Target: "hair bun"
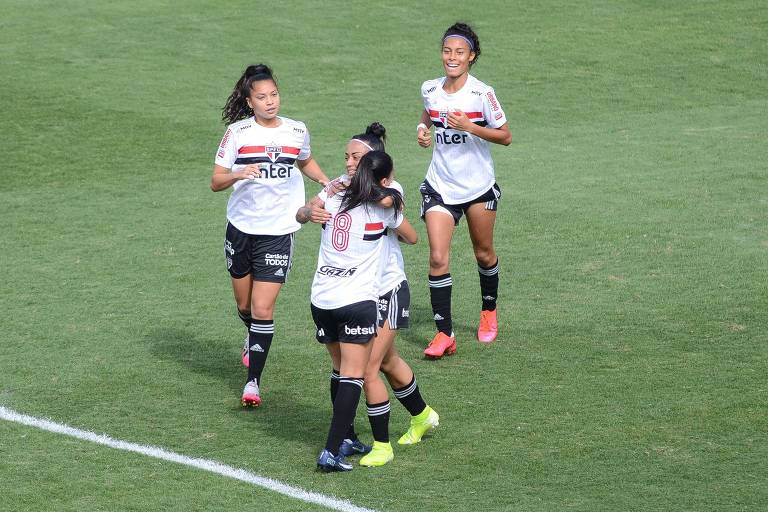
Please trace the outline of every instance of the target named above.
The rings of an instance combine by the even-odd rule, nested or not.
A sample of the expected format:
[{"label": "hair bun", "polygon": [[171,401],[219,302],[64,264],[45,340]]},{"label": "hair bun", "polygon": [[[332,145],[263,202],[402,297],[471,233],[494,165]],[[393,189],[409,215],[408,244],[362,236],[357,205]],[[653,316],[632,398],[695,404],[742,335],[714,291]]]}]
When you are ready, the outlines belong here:
[{"label": "hair bun", "polygon": [[372,135],[383,141],[385,140],[386,136],[386,130],[384,126],[378,122],[373,122],[366,128],[365,135]]},{"label": "hair bun", "polygon": [[267,65],[263,64],[258,64],[254,65],[249,65],[246,69],[244,73],[246,77],[250,77],[258,75],[265,75],[272,76],[272,71]]}]

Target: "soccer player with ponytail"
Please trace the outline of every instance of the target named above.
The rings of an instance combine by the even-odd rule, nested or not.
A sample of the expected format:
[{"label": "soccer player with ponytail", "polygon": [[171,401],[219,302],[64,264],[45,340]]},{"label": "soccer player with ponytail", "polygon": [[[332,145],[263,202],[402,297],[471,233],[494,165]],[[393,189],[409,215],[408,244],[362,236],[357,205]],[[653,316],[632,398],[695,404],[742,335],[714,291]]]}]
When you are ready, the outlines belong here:
[{"label": "soccer player with ponytail", "polygon": [[496,311],[499,277],[499,264],[493,242],[493,235],[497,206],[501,193],[496,181],[489,143],[509,145],[512,139],[505,114],[492,88],[468,73],[481,54],[479,39],[470,26],[464,23],[456,23],[447,29],[441,40],[442,61],[446,76],[424,82],[421,89],[424,106],[417,129],[417,143],[425,148],[433,144],[430,128],[434,127],[434,150],[426,177],[420,189],[422,196],[422,216],[426,225],[430,247],[429,270],[430,297],[435,322],[438,331],[424,352],[427,357],[438,358],[456,352],[456,341],[451,314],[452,279],[449,267],[451,240],[462,214],[466,214],[470,237],[478,267],[482,305],[477,335],[479,341],[489,343],[496,339],[498,328]]},{"label": "soccer player with ponytail", "polygon": [[280,96],[277,83],[271,69],[263,64],[248,66],[237,82],[223,109],[222,118],[228,125],[217,151],[210,188],[215,192],[232,188],[227,207],[227,224],[224,250],[239,315],[248,332],[242,360],[249,370],[241,401],[244,406],[258,406],[261,402],[260,384],[262,374],[274,333],[273,313],[278,294],[290,270],[293,252],[294,234],[301,226],[294,218],[294,211],[305,203],[303,178],[296,168],[313,181],[325,185],[329,181],[311,155],[309,133],[304,123],[279,116]]},{"label": "soccer player with ponytail", "polygon": [[[338,368],[338,383],[333,405],[333,414],[326,443],[317,461],[318,468],[324,471],[348,471],[352,469],[341,450],[342,443],[354,418],[362,389],[365,375],[378,325],[379,281],[382,267],[386,262],[382,256],[388,228],[408,243],[415,243],[417,236],[415,231],[402,215],[402,194],[388,186],[393,169],[391,157],[382,151],[369,151],[362,156],[348,187],[337,193],[327,194],[322,204],[329,218],[323,225],[317,268],[312,286],[311,309],[316,326],[316,339],[327,346],[334,368]],[[384,200],[393,203],[391,207],[381,206]]]},{"label": "soccer player with ponytail", "polygon": [[[381,466],[393,460],[394,454],[389,438],[390,403],[387,389],[379,373],[384,373],[397,399],[411,415],[410,427],[399,439],[398,444],[417,444],[426,433],[438,426],[440,417],[423,399],[414,373],[411,368],[400,356],[395,345],[397,331],[408,327],[410,312],[410,292],[404,266],[404,261],[397,234],[389,231],[383,247],[381,273],[378,280],[379,296],[379,310],[378,331],[375,337],[364,379],[364,389],[369,420],[374,439],[373,447],[359,441],[353,423],[349,428],[340,448],[340,453],[345,456],[361,454],[360,464],[366,466]],[[330,216],[320,205],[326,201],[329,193],[335,193],[338,183],[346,183],[356,172],[360,159],[370,151],[383,151],[387,132],[380,123],[374,122],[366,128],[365,132],[354,136],[348,141],[345,152],[346,175],[338,178],[298,213],[297,218],[300,222],[311,221],[321,223],[330,220]],[[333,361],[334,366],[331,376],[331,402],[335,399],[339,379],[338,361]],[[385,185],[403,194],[402,186],[391,177]]]}]

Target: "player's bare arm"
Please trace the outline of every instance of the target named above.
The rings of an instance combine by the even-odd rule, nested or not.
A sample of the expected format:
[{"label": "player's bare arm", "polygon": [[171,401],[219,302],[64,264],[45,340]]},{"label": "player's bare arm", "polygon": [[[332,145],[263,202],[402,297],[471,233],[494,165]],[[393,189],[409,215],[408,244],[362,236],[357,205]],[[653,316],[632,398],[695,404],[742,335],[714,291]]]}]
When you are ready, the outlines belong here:
[{"label": "player's bare arm", "polygon": [[415,244],[418,240],[418,235],[416,231],[410,223],[407,218],[403,218],[402,222],[399,227],[395,231],[399,240],[404,243],[411,245]]},{"label": "player's bare arm", "polygon": [[329,180],[315,160],[311,156],[304,160],[297,160],[297,165],[301,172],[309,178],[323,186],[327,184]]},{"label": "player's bare arm", "polygon": [[304,224],[308,222],[323,224],[331,219],[331,214],[324,209],[324,202],[317,196],[316,196],[306,204],[298,209],[296,216],[297,222]]},{"label": "player's bare arm", "polygon": [[246,165],[243,169],[236,171],[230,169],[219,165],[214,165],[213,174],[211,180],[211,189],[215,192],[225,190],[232,186],[236,181],[248,179],[256,179],[261,177],[261,171],[257,164]]},{"label": "player's bare arm", "polygon": [[464,112],[456,110],[448,113],[447,121],[450,128],[452,129],[464,131],[481,138],[492,143],[508,146],[512,140],[512,136],[507,123],[498,128],[483,127],[476,124],[471,121]]}]

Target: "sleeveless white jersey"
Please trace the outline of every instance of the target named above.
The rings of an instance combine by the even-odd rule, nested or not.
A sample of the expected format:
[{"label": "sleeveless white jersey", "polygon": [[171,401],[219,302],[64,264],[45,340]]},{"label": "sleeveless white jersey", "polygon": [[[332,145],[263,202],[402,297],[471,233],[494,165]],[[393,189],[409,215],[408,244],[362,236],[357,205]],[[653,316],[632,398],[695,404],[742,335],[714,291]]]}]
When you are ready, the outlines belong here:
[{"label": "sleeveless white jersey", "polygon": [[[379,295],[383,295],[392,290],[403,281],[407,279],[404,268],[404,261],[401,249],[400,243],[394,230],[388,230],[382,252],[382,264]],[[389,187],[399,191],[404,197],[404,192],[402,186],[394,180],[390,183]]]},{"label": "sleeveless white jersey", "polygon": [[297,231],[301,226],[295,219],[295,212],[305,203],[304,184],[301,173],[295,165],[297,160],[305,160],[311,156],[309,134],[304,123],[281,117],[281,125],[275,128],[267,128],[260,125],[252,117],[232,124],[228,127],[218,149],[215,160],[217,165],[237,171],[249,164],[261,164],[261,178],[235,181],[227,206],[227,218],[238,230],[250,234],[282,235]]},{"label": "sleeveless white jersey", "polygon": [[323,226],[317,266],[311,290],[311,303],[317,307],[324,309],[334,309],[366,300],[378,301],[382,260],[382,247],[386,240],[386,232],[388,228],[395,229],[401,224],[403,216],[399,214],[395,220],[395,210],[391,207],[386,209],[374,204],[362,205],[343,213],[338,213],[343,192],[325,200],[325,208],[333,217]]},{"label": "sleeveless white jersey", "polygon": [[495,181],[494,167],[490,150],[490,143],[483,139],[463,131],[447,128],[447,112],[455,110],[463,111],[471,121],[481,126],[499,128],[507,122],[505,114],[496,98],[494,89],[469,74],[467,81],[460,91],[450,95],[443,90],[444,77],[424,82],[421,91],[425,109],[435,127],[433,156],[425,178],[442,197],[445,204],[461,204],[475,199],[491,188]]}]

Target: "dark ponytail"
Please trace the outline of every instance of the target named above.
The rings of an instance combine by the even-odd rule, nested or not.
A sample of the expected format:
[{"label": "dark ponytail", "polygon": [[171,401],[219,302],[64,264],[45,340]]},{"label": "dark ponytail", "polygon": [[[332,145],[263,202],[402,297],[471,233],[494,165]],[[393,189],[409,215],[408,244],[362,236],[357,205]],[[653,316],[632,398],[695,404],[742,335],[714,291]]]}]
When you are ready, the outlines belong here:
[{"label": "dark ponytail", "polygon": [[376,203],[387,197],[392,197],[396,217],[403,207],[403,197],[397,190],[381,186],[381,180],[392,175],[393,163],[391,157],[383,151],[370,151],[360,159],[356,173],[354,174],[342,200],[339,211],[341,214],[363,204],[366,208],[369,203]]},{"label": "dark ponytail", "polygon": [[446,38],[452,36],[458,36],[467,40],[470,44],[471,51],[475,53],[474,59],[469,63],[471,67],[477,62],[481,54],[480,43],[477,35],[467,23],[457,22],[446,30],[441,41],[441,48],[444,43]]},{"label": "dark ponytail", "polygon": [[265,80],[272,80],[277,86],[277,83],[271,69],[265,64],[258,64],[256,65],[249,65],[237,82],[222,111],[222,119],[226,124],[231,124],[239,120],[244,119],[252,115],[252,110],[248,105],[246,100],[249,96],[254,82]]}]

